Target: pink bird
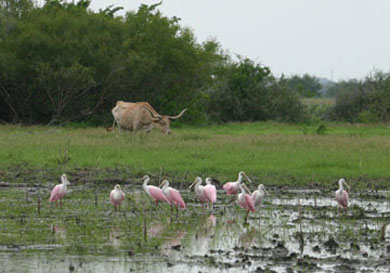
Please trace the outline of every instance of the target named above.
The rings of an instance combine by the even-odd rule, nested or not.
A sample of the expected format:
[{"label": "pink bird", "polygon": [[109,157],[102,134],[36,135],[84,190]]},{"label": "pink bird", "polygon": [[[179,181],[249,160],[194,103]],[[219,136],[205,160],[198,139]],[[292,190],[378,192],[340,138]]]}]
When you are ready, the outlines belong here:
[{"label": "pink bird", "polygon": [[119,209],[120,211],[120,206],[124,199],[125,195],[121,188],[119,184],[117,184],[114,189],[114,190],[111,191],[110,196],[110,200],[115,209]]},{"label": "pink bird", "polygon": [[159,201],[161,201],[166,202],[170,204],[170,202],[161,189],[155,186],[149,185],[148,184],[150,180],[150,176],[146,175],[140,180],[143,180],[143,187],[146,192],[151,198],[155,200],[156,206],[157,206]]},{"label": "pink bird", "polygon": [[[245,222],[246,222],[249,211],[254,212],[256,211],[254,202],[249,190],[244,183],[239,185],[241,192],[238,196],[237,201],[240,206],[245,209],[247,209],[247,213],[245,217]],[[245,191],[245,189],[247,190],[249,194],[248,195]]]},{"label": "pink bird", "polygon": [[195,187],[195,194],[197,198],[198,198],[200,202],[204,203],[208,203],[208,200],[206,196],[205,195],[205,188],[202,184],[202,180],[200,177],[196,177],[195,181],[190,185],[189,189],[191,189],[194,185]]},{"label": "pink bird", "polygon": [[348,192],[344,190],[343,185],[344,184],[349,188],[350,188],[343,178],[339,180],[339,188],[335,193],[335,198],[339,205],[343,207],[343,208],[347,208],[348,206],[349,197]]},{"label": "pink bird", "polygon": [[256,207],[260,206],[261,207],[263,200],[265,194],[269,195],[269,194],[266,190],[263,184],[260,184],[258,187],[258,189],[252,193],[252,198],[254,202],[255,206]]},{"label": "pink bird", "polygon": [[212,179],[208,177],[206,179],[206,186],[204,188],[204,193],[207,199],[209,204],[211,204],[211,205],[216,202],[217,196],[217,194],[215,186],[211,184]]},{"label": "pink bird", "polygon": [[161,182],[160,187],[162,187],[162,190],[163,192],[170,202],[170,204],[176,206],[176,208],[181,208],[185,209],[186,207],[186,205],[181,196],[178,190],[175,189],[171,187],[169,187],[169,181],[165,179]]},{"label": "pink bird", "polygon": [[238,180],[235,182],[228,182],[223,185],[223,189],[225,190],[228,195],[236,195],[238,192],[240,188],[240,186],[239,186],[243,180],[244,176],[246,178],[248,182],[252,183],[251,179],[242,171],[240,171],[238,175]]},{"label": "pink bird", "polygon": [[49,202],[53,202],[55,201],[57,206],[57,201],[60,200],[60,205],[62,205],[62,198],[66,195],[67,189],[67,185],[69,185],[70,184],[65,173],[61,177],[61,184],[56,185],[51,192],[50,199],[49,197]]}]

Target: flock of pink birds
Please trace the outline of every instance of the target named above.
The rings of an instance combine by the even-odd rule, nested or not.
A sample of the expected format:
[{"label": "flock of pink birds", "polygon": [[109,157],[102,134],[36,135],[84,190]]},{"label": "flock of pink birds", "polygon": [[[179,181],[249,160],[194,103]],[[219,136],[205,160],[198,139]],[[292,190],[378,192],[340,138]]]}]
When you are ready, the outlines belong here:
[{"label": "flock of pink birds", "polygon": [[[249,212],[255,212],[257,207],[261,207],[263,199],[265,194],[269,194],[266,190],[263,184],[259,185],[257,190],[251,193],[247,186],[243,182],[244,178],[250,183],[252,183],[251,179],[242,171],[238,173],[238,180],[234,182],[228,182],[223,185],[223,188],[227,195],[231,195],[234,200],[237,195],[236,201],[239,206],[247,210],[246,218]],[[185,209],[186,205],[179,191],[169,186],[169,181],[165,179],[160,183],[159,187],[147,184],[150,182],[150,177],[147,175],[141,178],[145,192],[154,200],[157,206],[159,202],[165,202],[179,209]],[[217,194],[216,187],[210,183],[212,183],[212,179],[208,177],[206,180],[206,185],[202,185],[202,180],[200,177],[196,177],[195,181],[189,186],[190,190],[193,186],[196,197],[199,201],[208,206],[212,206],[217,200]],[[66,194],[69,182],[65,173],[61,177],[61,184],[56,185],[53,189],[50,196],[49,201],[54,202],[60,201],[60,205],[62,205],[62,199]],[[348,207],[348,192],[344,189],[344,185],[349,188],[344,179],[339,179],[339,188],[335,193],[335,198],[337,202],[341,207],[346,208]],[[120,185],[116,185],[110,194],[110,201],[115,209],[119,209],[125,197],[124,193],[121,189]]]}]

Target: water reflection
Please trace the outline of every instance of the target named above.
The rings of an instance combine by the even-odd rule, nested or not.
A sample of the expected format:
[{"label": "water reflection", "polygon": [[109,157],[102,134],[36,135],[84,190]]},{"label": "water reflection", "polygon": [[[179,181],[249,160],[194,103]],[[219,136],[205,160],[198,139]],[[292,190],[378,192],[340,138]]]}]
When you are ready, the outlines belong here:
[{"label": "water reflection", "polygon": [[162,254],[168,254],[172,251],[170,250],[180,250],[182,245],[182,241],[187,233],[188,232],[184,230],[180,230],[172,234],[169,237],[161,246]]},{"label": "water reflection", "polygon": [[207,217],[204,217],[203,221],[199,222],[197,227],[191,239],[192,243],[189,247],[191,248],[188,252],[189,253],[196,253],[199,255],[205,255],[208,251],[210,248],[210,242],[212,242],[212,239],[215,235],[215,228],[217,224],[217,217],[212,214]]},{"label": "water reflection", "polygon": [[109,243],[116,249],[118,249],[120,247],[121,243],[121,236],[123,236],[123,232],[117,227],[112,227],[109,234]]},{"label": "water reflection", "polygon": [[57,224],[52,224],[51,227],[52,233],[54,237],[55,240],[65,241],[66,237],[66,229],[63,227]]},{"label": "water reflection", "polygon": [[258,230],[257,229],[253,227],[248,227],[247,230],[239,235],[239,245],[245,248],[249,248],[254,245],[255,242],[256,244],[259,234],[260,234]]},{"label": "water reflection", "polygon": [[147,228],[147,234],[148,238],[152,238],[161,235],[162,232],[164,231],[165,227],[161,222],[156,221],[149,224],[151,225]]},{"label": "water reflection", "polygon": [[[384,213],[389,210],[389,202],[375,199],[354,199],[353,203],[364,213],[355,208],[350,208],[347,215],[338,215],[332,198],[316,198],[316,203],[309,195],[304,198],[299,194],[290,193],[290,195],[272,199],[265,203],[260,212],[249,216],[247,224],[244,224],[245,211],[235,207],[224,210],[221,206],[211,214],[207,211],[189,207],[187,218],[170,222],[166,219],[153,220],[144,227],[149,242],[163,242],[151,251],[143,249],[138,253],[126,247],[129,240],[137,240],[140,233],[120,225],[101,226],[107,230],[109,244],[115,251],[110,255],[85,254],[78,257],[66,252],[42,252],[38,245],[19,246],[15,248],[0,247],[0,263],[8,270],[3,272],[51,272],[61,260],[61,267],[55,272],[68,272],[71,264],[76,272],[152,272],[233,272],[271,270],[278,272],[295,271],[300,268],[299,263],[303,261],[312,272],[356,272],[360,261],[364,259],[366,271],[386,272],[389,267],[390,245],[390,225],[384,225],[389,222],[381,221]],[[52,235],[59,245],[72,237],[61,224],[51,224]],[[34,253],[22,252],[29,249],[38,251]],[[138,230],[142,230],[143,224],[139,222]],[[83,267],[78,269],[81,259]],[[344,271],[339,268],[346,266]]]}]

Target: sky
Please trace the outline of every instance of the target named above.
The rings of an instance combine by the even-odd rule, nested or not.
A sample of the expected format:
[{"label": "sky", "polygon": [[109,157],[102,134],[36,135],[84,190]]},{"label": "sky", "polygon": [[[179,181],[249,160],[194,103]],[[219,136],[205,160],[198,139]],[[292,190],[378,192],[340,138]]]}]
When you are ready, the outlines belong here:
[{"label": "sky", "polygon": [[[195,35],[199,44],[211,38],[217,40],[223,49],[227,51],[233,56],[238,55],[249,58],[260,64],[270,67],[274,74],[278,76],[282,74],[287,76],[308,74],[319,77],[324,77],[335,81],[346,80],[354,78],[361,79],[378,69],[386,72],[390,71],[390,0],[228,0],[164,0],[159,9],[165,16],[171,17],[175,16],[181,18],[180,25],[191,29]],[[150,5],[160,1],[110,0],[93,0],[90,7],[95,11],[106,8],[110,5],[120,6],[125,9],[117,15],[123,15],[125,11],[136,10],[142,3]]]}]

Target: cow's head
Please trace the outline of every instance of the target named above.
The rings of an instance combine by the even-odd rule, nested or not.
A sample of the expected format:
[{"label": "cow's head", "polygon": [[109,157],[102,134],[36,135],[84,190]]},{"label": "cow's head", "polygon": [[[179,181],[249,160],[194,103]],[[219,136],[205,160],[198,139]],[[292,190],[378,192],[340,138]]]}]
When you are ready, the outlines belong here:
[{"label": "cow's head", "polygon": [[151,114],[153,121],[162,131],[162,132],[166,134],[170,134],[171,133],[170,126],[170,121],[173,120],[180,118],[184,113],[187,109],[183,109],[177,116],[172,116],[162,115],[156,114],[151,111],[148,109]]}]

